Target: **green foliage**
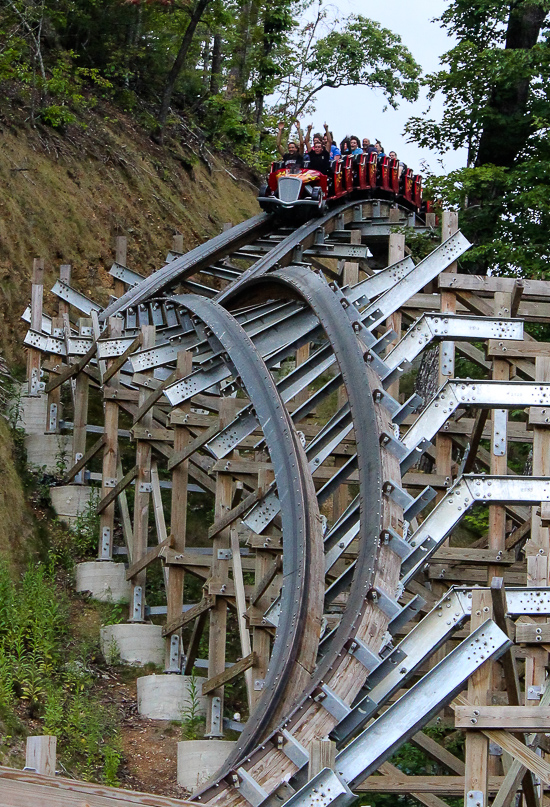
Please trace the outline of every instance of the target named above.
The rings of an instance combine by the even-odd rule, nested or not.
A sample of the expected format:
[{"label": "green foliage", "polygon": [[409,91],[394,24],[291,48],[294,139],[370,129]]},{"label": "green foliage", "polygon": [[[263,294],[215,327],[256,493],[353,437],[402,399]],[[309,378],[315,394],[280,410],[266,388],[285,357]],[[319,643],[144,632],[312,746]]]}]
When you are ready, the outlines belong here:
[{"label": "green foliage", "polygon": [[463,518],[464,523],[477,537],[481,537],[487,534],[489,523],[489,507],[485,504],[478,504],[473,506]]},{"label": "green foliage", "polygon": [[7,728],[21,730],[18,714],[25,712],[39,722],[44,733],[57,735],[58,753],[63,764],[81,779],[101,778],[110,784],[116,784],[116,773],[121,757],[115,716],[103,707],[91,692],[95,680],[89,665],[87,649],[76,644],[70,634],[68,618],[68,603],[44,568],[40,566],[26,571],[17,587],[11,580],[5,566],[0,565],[0,724]]},{"label": "green foliage", "polygon": [[74,537],[73,542],[75,553],[78,557],[85,557],[97,554],[97,549],[99,538],[99,534],[100,516],[97,512],[97,506],[100,500],[101,496],[100,490],[96,488],[91,488],[90,496],[83,510],[78,513],[71,530]]},{"label": "green foliage", "polygon": [[204,726],[205,720],[204,716],[200,714],[199,682],[194,674],[192,674],[189,681],[189,693],[186,699],[186,704],[182,711],[182,721],[181,725],[182,731],[182,739],[187,740],[195,740],[200,738],[204,732],[199,729]]}]

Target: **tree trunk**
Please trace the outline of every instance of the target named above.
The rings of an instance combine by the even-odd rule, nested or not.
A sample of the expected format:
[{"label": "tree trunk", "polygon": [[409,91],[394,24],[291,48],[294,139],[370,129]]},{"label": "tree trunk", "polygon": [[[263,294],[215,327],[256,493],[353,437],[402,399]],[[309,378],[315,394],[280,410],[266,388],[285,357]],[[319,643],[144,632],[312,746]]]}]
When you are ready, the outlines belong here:
[{"label": "tree trunk", "polygon": [[[518,77],[516,81],[512,81],[508,78],[495,83],[487,109],[487,117],[482,130],[475,167],[490,163],[511,168],[524,145],[532,129],[532,118],[528,113],[529,77]],[[536,44],[547,13],[542,6],[537,3],[519,4],[511,1],[508,20],[505,50],[531,50]]]},{"label": "tree trunk", "polygon": [[161,143],[162,141],[164,132],[164,128],[170,105],[174,88],[183,66],[197,26],[208,5],[213,0],[197,0],[197,1],[184,34],[177,56],[167,78],[158,116],[159,129],[157,135]]},{"label": "tree trunk", "polygon": [[219,93],[220,89],[222,54],[222,38],[221,34],[217,33],[214,36],[212,51],[210,88],[210,94],[215,95]]}]

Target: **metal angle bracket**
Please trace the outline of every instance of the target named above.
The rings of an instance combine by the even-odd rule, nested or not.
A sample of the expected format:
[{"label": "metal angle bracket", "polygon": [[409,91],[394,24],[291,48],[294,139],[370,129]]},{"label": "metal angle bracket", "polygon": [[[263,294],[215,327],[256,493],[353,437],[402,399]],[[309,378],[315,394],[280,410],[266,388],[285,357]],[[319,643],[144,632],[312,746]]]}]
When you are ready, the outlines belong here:
[{"label": "metal angle bracket", "polygon": [[282,729],[277,739],[277,747],[299,768],[309,763],[309,754],[302,744],[291,735],[286,729]]},{"label": "metal angle bracket", "polygon": [[383,485],[383,493],[403,508],[403,510],[411,506],[414,501],[413,497],[400,487],[397,483],[392,480],[387,480]]},{"label": "metal angle bracket", "polygon": [[436,497],[437,493],[431,486],[427,486],[414,500],[409,507],[405,508],[403,514],[405,519],[410,522],[417,514],[423,510],[426,505]]},{"label": "metal angle bracket", "polygon": [[322,684],[317,695],[314,696],[313,700],[320,703],[329,713],[339,721],[346,717],[352,709],[329,687],[325,684]]},{"label": "metal angle bracket", "polygon": [[410,544],[400,536],[391,528],[387,528],[382,531],[380,536],[381,542],[387,545],[389,549],[399,556],[403,560],[410,555],[413,550]]},{"label": "metal angle bracket", "polygon": [[362,728],[364,724],[371,716],[377,712],[379,708],[379,704],[368,696],[364,696],[351,710],[350,713],[333,728],[328,736],[337,743],[341,743],[352,737],[358,728]]},{"label": "metal angle bracket", "polygon": [[285,802],[285,807],[330,807],[346,807],[358,798],[350,789],[342,777],[329,768],[325,768]]},{"label": "metal angle bracket", "polygon": [[400,425],[410,413],[411,414],[417,411],[419,407],[423,404],[423,398],[415,392],[401,406],[393,415],[392,418],[393,423]]},{"label": "metal angle bracket", "polygon": [[370,674],[382,661],[382,659],[360,640],[357,637],[349,642],[348,652],[361,663]]},{"label": "metal angle bracket", "polygon": [[400,611],[390,622],[388,626],[388,632],[393,636],[414,617],[415,617],[426,602],[420,595],[415,595]]},{"label": "metal angle bracket", "polygon": [[386,432],[382,432],[379,438],[380,444],[385,448],[400,461],[404,459],[408,456],[409,452],[408,448],[399,440]]},{"label": "metal angle bracket", "polygon": [[395,422],[395,417],[400,410],[400,406],[399,402],[384,389],[377,388],[373,392],[373,399],[375,403],[379,403],[381,405],[389,412],[392,417],[392,421]]},{"label": "metal angle bracket", "polygon": [[374,350],[368,349],[364,355],[364,359],[381,378],[385,381],[385,379],[388,374],[388,368],[386,364],[378,355]]},{"label": "metal angle bracket", "polygon": [[391,620],[401,612],[401,607],[396,600],[391,597],[379,587],[374,587],[369,593],[368,598],[375,602],[378,608]]},{"label": "metal angle bracket", "polygon": [[405,457],[400,461],[400,469],[402,474],[403,474],[419,461],[420,457],[433,445],[428,438],[422,438],[416,446],[408,451]]},{"label": "metal angle bracket", "polygon": [[267,799],[269,795],[243,767],[239,767],[233,777],[235,786],[240,792],[244,799],[253,807],[258,807]]},{"label": "metal angle bracket", "polygon": [[484,795],[482,791],[478,790],[469,790],[466,795],[466,802],[465,807],[484,807]]}]

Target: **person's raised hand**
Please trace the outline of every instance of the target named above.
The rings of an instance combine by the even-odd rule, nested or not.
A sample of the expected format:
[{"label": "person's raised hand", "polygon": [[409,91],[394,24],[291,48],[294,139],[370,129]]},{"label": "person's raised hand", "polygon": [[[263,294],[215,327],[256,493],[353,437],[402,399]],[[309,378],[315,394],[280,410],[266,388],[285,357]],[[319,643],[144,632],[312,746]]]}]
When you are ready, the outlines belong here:
[{"label": "person's raised hand", "polygon": [[324,126],[324,128],[327,133],[328,131],[328,125],[325,121]]},{"label": "person's raised hand", "polygon": [[278,124],[278,128],[281,132],[283,130],[285,125],[283,121],[280,121]]}]

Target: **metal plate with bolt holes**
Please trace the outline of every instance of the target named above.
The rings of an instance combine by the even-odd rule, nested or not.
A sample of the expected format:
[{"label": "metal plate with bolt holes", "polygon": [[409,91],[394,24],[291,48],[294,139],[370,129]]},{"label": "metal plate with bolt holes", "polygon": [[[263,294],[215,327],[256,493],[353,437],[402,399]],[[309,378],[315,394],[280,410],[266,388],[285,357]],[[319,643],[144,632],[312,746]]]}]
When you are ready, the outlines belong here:
[{"label": "metal plate with bolt holes", "polygon": [[285,807],[330,807],[346,807],[358,798],[347,785],[342,776],[329,768],[325,768],[308,782],[304,787],[299,790],[285,802]]},{"label": "metal plate with bolt holes", "polygon": [[412,687],[337,755],[335,768],[351,788],[376,770],[402,743],[408,739],[449,701],[473,672],[489,659],[500,655],[513,644],[492,620],[487,620]]},{"label": "metal plate with bolt holes", "polygon": [[121,280],[130,287],[134,287],[144,280],[144,276],[122,265],[115,262],[110,268],[109,273],[115,278]]},{"label": "metal plate with bolt holes", "polygon": [[[535,505],[543,501],[550,501],[550,479],[546,477],[502,477],[472,474],[460,477],[435,507],[426,517],[422,524],[411,536],[410,543],[414,550],[409,557],[404,560],[402,570],[406,572],[403,582],[405,584],[416,575],[422,566],[435,550],[439,546],[462,517],[475,502],[500,503]],[[430,546],[425,545],[430,538]]]},{"label": "metal plate with bolt holes", "polygon": [[74,289],[70,286],[59,279],[51,290],[54,295],[67,302],[75,308],[85,314],[89,316],[92,311],[101,311],[101,307],[79,292]]},{"label": "metal plate with bolt holes", "polygon": [[496,409],[512,409],[530,406],[548,406],[550,402],[550,385],[532,382],[473,381],[452,380],[445,383],[428,404],[403,437],[402,442],[411,450],[423,439],[430,439],[441,429],[457,408],[468,405]]},{"label": "metal plate with bolt holes", "polygon": [[502,339],[521,340],[523,336],[523,322],[519,320],[505,320],[465,315],[444,315],[427,313],[416,320],[406,333],[385,359],[386,363],[392,368],[396,367],[404,361],[411,362],[432,340],[443,339],[451,339],[455,341],[485,340],[498,338]]}]

